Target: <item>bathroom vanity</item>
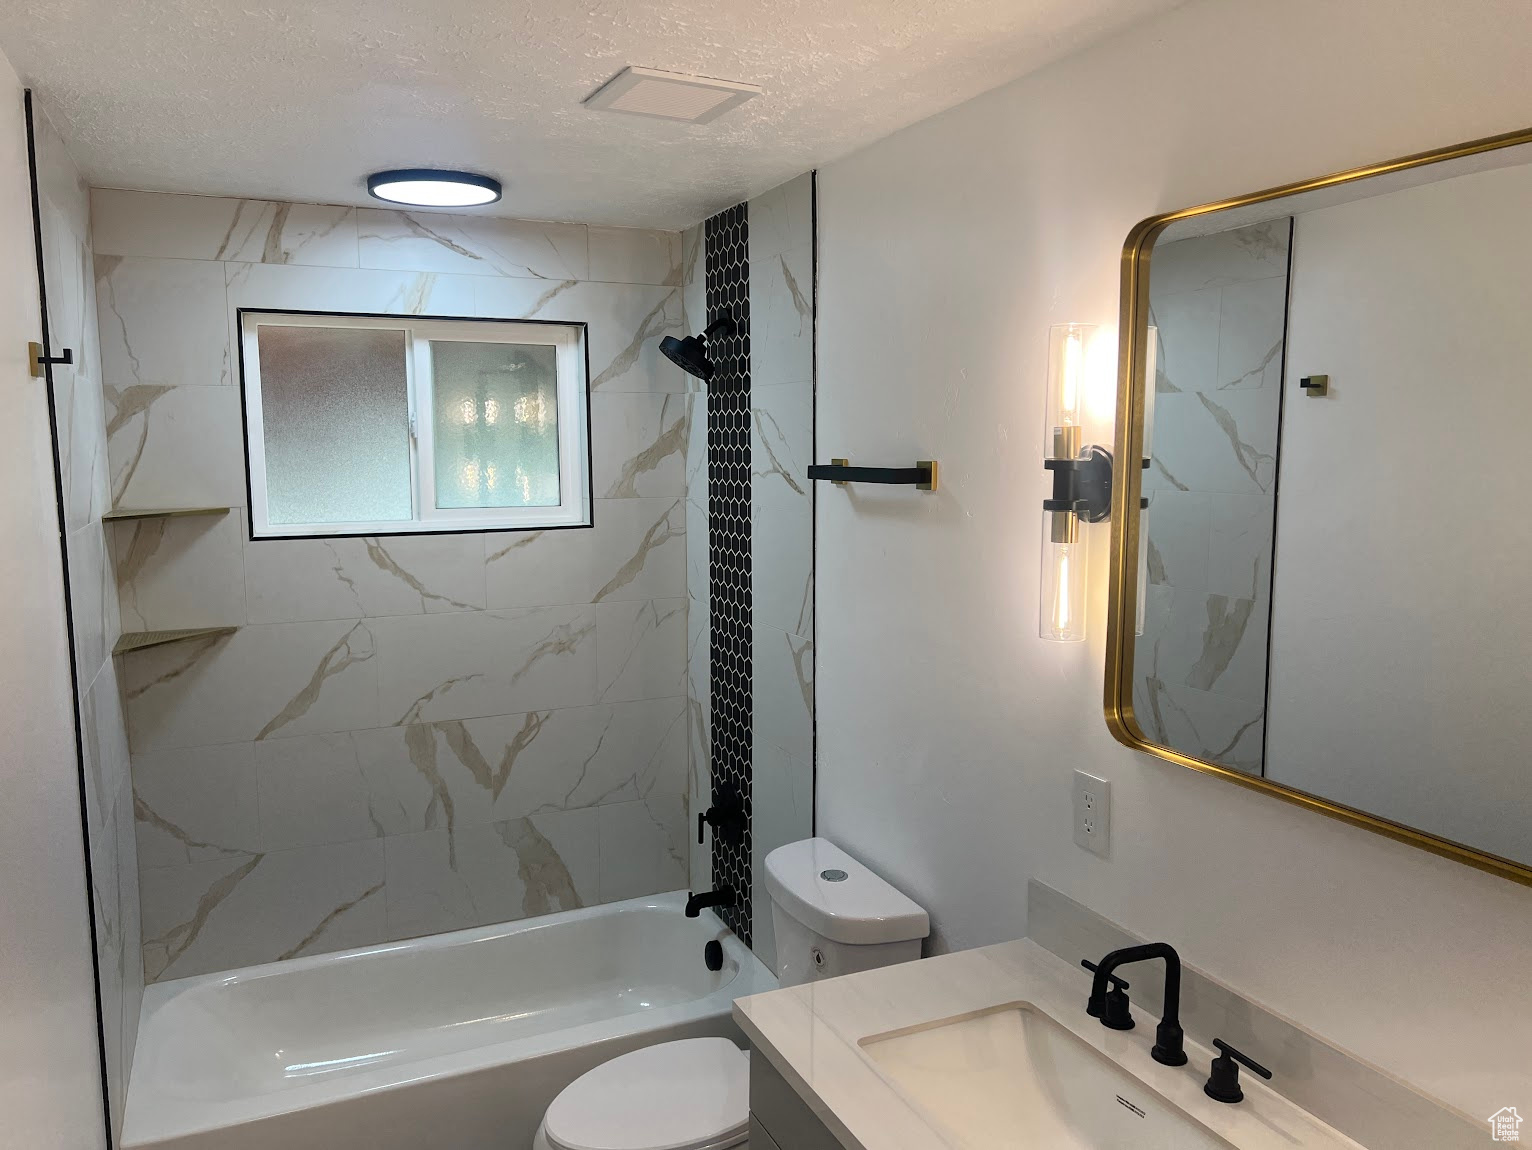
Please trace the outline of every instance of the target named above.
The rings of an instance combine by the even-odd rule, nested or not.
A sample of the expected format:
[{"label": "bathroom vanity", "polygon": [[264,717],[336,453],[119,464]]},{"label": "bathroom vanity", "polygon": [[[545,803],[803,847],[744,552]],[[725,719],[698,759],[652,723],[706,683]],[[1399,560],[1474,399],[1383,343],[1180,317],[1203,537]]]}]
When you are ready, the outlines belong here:
[{"label": "bathroom vanity", "polygon": [[[1134,940],[1108,922],[1035,882],[1030,896],[1035,937],[761,994],[736,1001],[734,1015],[754,1046],[751,1071],[751,1150],[947,1150],[954,1148],[1046,1147],[1053,1150],[1452,1150],[1483,1145],[1479,1126],[1238,996],[1188,966],[1183,991],[1189,1061],[1183,1066],[1163,1066],[1149,1057],[1159,1008],[1151,989],[1162,981],[1158,964],[1128,966],[1137,1025],[1131,1030],[1110,1030],[1085,1012],[1092,977],[1074,961],[1048,948],[1114,947]],[[1217,1102],[1205,1093],[1215,1037],[1227,1037],[1276,1071],[1269,1085],[1246,1072],[1239,1103]]]}]

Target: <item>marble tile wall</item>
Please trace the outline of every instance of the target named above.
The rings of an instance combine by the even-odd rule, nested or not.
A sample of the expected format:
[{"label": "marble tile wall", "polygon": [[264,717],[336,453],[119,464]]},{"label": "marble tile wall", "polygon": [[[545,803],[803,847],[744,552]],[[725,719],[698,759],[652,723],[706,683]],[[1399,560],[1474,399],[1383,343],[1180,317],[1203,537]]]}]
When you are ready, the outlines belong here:
[{"label": "marble tile wall", "polygon": [[114,1137],[120,1128],[143,991],[143,973],[138,951],[139,895],[132,793],[126,728],[111,649],[121,630],[101,515],[109,508],[106,428],[102,405],[101,359],[97,334],[89,192],[52,125],[39,113],[36,118],[39,208],[51,346],[73,351],[74,365],[53,367],[52,380],[65,520],[65,544],[78,681],[77,717],[80,724],[100,1003],[109,1107]]},{"label": "marble tile wall", "polygon": [[[97,190],[92,197],[111,499],[118,506],[231,505],[228,516],[121,524],[110,543],[125,629],[239,624],[230,637],[147,650],[121,658],[143,901],[143,964],[152,981],[616,900],[686,886],[688,803],[688,454],[693,396],[656,344],[686,327],[681,235],[449,215]],[[587,321],[596,502],[594,529],[371,539],[248,540],[234,314],[240,306]]]},{"label": "marble tile wall", "polygon": [[[687,454],[686,503],[686,584],[688,603],[687,660],[687,741],[689,802],[692,810],[705,810],[711,801],[711,774],[710,553],[706,391],[703,382],[688,375],[684,377],[694,406]],[[700,223],[682,233],[682,327],[693,333],[706,326],[706,267],[704,225]],[[693,891],[712,888],[711,846],[690,837],[690,884]]]},{"label": "marble tile wall", "polygon": [[1155,417],[1151,467],[1146,473],[1149,583],[1144,633],[1136,644],[1134,711],[1152,739],[1201,758],[1258,775],[1262,771],[1266,668],[1276,473],[1291,223],[1283,220],[1157,246],[1151,261],[1150,323],[1158,329]]},{"label": "marble tile wall", "polygon": [[763,886],[763,858],[779,845],[812,836],[814,755],[813,624],[814,525],[812,487],[806,475],[814,448],[814,173],[807,174],[749,201],[751,352],[751,506],[753,737],[752,758],[753,950],[770,967],[776,958],[769,900]]}]

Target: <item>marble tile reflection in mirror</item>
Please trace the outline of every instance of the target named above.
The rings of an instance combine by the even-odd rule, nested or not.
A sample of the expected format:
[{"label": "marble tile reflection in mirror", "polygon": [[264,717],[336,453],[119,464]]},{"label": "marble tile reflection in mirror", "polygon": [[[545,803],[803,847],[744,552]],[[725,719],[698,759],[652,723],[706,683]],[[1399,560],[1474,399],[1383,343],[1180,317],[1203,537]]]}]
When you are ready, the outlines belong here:
[{"label": "marble tile reflection in mirror", "polygon": [[1133,687],[1135,713],[1150,739],[1211,762],[1254,774],[1262,773],[1273,526],[1291,224],[1290,218],[1158,245],[1152,256],[1149,324],[1157,332],[1154,443],[1145,477],[1148,579],[1143,632],[1136,643]]}]

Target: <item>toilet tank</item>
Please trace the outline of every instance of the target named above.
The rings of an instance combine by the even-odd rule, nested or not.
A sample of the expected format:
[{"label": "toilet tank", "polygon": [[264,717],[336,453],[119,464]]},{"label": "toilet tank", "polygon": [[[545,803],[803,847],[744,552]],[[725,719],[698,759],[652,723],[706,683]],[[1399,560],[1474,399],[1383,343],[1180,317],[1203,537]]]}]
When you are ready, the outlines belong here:
[{"label": "toilet tank", "polygon": [[814,838],[783,845],[765,858],[765,885],[770,898],[777,958],[775,972],[782,986],[793,985],[917,959],[930,926],[926,911],[826,839]]}]

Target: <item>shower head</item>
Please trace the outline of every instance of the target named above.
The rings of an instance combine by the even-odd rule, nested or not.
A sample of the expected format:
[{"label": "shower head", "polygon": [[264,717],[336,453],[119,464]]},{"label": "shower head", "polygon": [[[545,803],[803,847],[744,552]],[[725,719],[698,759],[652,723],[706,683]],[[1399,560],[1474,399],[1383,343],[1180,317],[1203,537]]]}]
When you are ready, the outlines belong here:
[{"label": "shower head", "polygon": [[710,381],[716,369],[716,364],[708,357],[706,345],[709,338],[726,337],[735,334],[736,327],[732,319],[725,314],[712,323],[699,335],[678,339],[669,335],[660,341],[660,350],[666,357],[689,374],[704,381]]}]

